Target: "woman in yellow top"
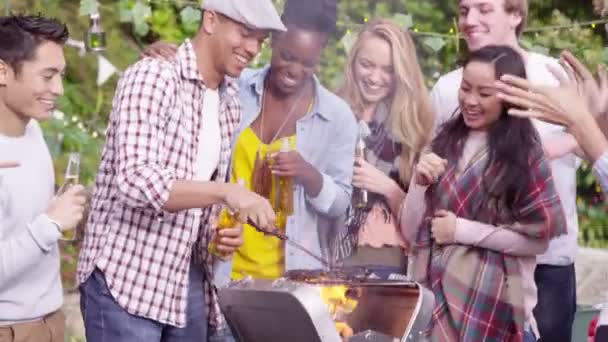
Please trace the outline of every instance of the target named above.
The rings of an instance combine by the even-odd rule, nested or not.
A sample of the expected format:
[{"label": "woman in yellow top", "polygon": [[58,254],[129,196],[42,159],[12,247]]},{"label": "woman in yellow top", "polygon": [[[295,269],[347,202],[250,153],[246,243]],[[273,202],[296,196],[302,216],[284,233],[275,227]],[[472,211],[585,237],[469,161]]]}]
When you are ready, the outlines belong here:
[{"label": "woman in yellow top", "polygon": [[[328,258],[332,253],[329,249],[333,244],[335,232],[330,230],[330,221],[345,211],[350,201],[356,134],[356,122],[348,105],[321,85],[314,76],[320,62],[322,52],[336,26],[337,5],[335,0],[287,0],[282,19],[289,31],[282,33],[272,35],[272,55],[270,65],[258,70],[245,70],[240,78],[240,96],[243,109],[243,118],[234,151],[234,179],[245,179],[248,187],[270,199],[275,205],[276,180],[280,177],[291,177],[293,181],[293,215],[279,221],[279,227],[291,238],[317,254]],[[245,225],[243,246],[234,254],[232,276],[237,279],[245,275],[257,278],[277,278],[287,269],[318,269],[322,267],[318,261],[273,237],[268,237]],[[288,152],[280,152],[282,138],[288,138],[292,149]],[[276,216],[281,218],[280,209]]]},{"label": "woman in yellow top", "polygon": [[[295,135],[274,140],[270,145],[262,142],[256,133],[251,127],[246,127],[238,138],[234,151],[233,160],[233,181],[235,182],[239,179],[245,180],[248,189],[254,189],[261,192],[265,192],[277,214],[277,228],[284,231],[286,221],[278,218],[284,213],[279,214],[280,210],[278,203],[278,178],[267,175],[270,181],[265,184],[268,188],[264,190],[260,189],[260,184],[253,185],[254,171],[260,172],[260,159],[270,160],[274,154],[279,152],[286,138],[290,150],[295,149]],[[245,243],[234,257],[234,267],[232,273],[232,278],[239,279],[246,275],[250,275],[256,278],[279,278],[284,270],[284,257],[283,242],[279,239],[265,236],[246,224],[242,235]],[[258,168],[255,167],[257,161]]]}]

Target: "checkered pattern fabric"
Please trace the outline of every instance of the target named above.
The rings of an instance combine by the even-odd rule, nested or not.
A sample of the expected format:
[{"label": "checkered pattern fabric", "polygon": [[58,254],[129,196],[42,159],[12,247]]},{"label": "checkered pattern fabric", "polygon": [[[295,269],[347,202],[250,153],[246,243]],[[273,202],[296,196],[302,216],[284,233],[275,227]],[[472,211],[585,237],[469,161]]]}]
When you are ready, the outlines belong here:
[{"label": "checkered pattern fabric", "polygon": [[[116,301],[129,313],[178,327],[185,327],[189,267],[194,256],[196,267],[203,267],[207,275],[205,286],[212,326],[223,323],[214,289],[210,283],[213,259],[206,249],[211,233],[209,218],[215,216],[220,208],[215,206],[172,213],[163,210],[163,204],[167,201],[173,180],[191,180],[195,177],[197,152],[205,85],[197,67],[196,57],[191,41],[186,41],[171,61],[148,58],[140,61],[125,72],[118,85],[103,150],[84,241],[79,258],[78,282],[83,283],[97,266],[104,274],[109,288]],[[220,88],[220,104],[219,117],[222,140],[220,161],[214,180],[226,182],[231,156],[231,141],[240,121],[241,114],[236,81],[227,78]]]}]

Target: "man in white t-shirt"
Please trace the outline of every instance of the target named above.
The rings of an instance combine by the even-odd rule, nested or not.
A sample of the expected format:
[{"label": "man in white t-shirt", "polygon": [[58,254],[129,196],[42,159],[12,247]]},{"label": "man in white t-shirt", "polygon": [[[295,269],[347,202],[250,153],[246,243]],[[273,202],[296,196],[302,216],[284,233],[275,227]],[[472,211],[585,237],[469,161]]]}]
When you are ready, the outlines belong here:
[{"label": "man in white t-shirt", "polygon": [[[579,164],[578,158],[571,152],[552,161],[551,165],[555,184],[564,209],[568,225],[568,234],[552,240],[546,253],[538,257],[538,264],[535,274],[535,278],[538,289],[538,303],[534,311],[542,341],[569,341],[576,308],[576,288],[574,262],[577,246],[578,221],[576,207],[576,171]],[[520,52],[525,59],[528,79],[537,84],[557,85],[557,81],[546,67],[547,63],[559,66],[554,58],[524,50],[517,40],[525,27],[528,13],[528,0],[459,0],[458,27],[466,42],[469,50],[476,50],[488,45],[508,45]],[[431,94],[437,117],[437,128],[456,114],[458,107],[457,96],[462,77],[462,67],[441,77],[434,87]],[[535,120],[534,124],[537,128],[546,149],[550,150],[557,142],[568,140],[563,127]]]},{"label": "man in white t-shirt", "polygon": [[39,16],[0,16],[0,104],[0,162],[0,187],[0,342],[20,341],[27,342],[64,342],[65,317],[60,310],[63,302],[58,241],[63,230],[73,229],[83,216],[85,199],[82,185],[73,186],[62,195],[55,197],[53,163],[38,122],[50,118],[58,98],[63,92],[62,81],[65,65],[63,46],[68,37],[67,27],[56,20]]}]

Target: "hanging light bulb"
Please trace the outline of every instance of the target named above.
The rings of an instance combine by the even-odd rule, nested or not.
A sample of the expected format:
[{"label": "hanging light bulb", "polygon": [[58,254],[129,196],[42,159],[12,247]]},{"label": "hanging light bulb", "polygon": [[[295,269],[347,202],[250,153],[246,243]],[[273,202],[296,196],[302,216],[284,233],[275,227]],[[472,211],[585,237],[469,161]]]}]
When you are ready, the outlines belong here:
[{"label": "hanging light bulb", "polygon": [[101,21],[99,13],[95,13],[90,15],[90,26],[86,33],[86,37],[85,41],[87,50],[93,52],[100,52],[106,49],[106,42],[105,33],[101,25]]}]

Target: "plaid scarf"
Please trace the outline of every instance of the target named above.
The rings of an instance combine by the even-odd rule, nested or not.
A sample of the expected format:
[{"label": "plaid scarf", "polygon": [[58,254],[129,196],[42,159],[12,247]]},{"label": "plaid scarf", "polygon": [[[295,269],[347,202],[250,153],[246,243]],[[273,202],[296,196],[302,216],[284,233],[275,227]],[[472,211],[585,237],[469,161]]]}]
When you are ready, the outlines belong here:
[{"label": "plaid scarf", "polygon": [[[388,107],[385,105],[380,105],[372,121],[367,124],[370,129],[370,135],[366,137],[365,142],[366,147],[365,152],[365,160],[391,178],[405,190],[408,188],[401,182],[399,174],[400,158],[402,146],[399,142],[394,141],[387,129]],[[368,192],[368,206],[365,208],[355,208],[351,205],[347,210],[346,217],[339,220],[346,223],[346,229],[344,233],[336,239],[336,245],[334,249],[335,254],[333,259],[339,260],[352,255],[357,244],[359,232],[361,228],[365,223],[370,212],[374,206],[378,206],[382,209],[386,221],[391,220],[391,212],[384,196],[376,193]]]},{"label": "plaid scarf", "polygon": [[365,155],[366,161],[374,166],[394,180],[404,188],[406,188],[400,180],[399,174],[400,156],[402,147],[400,143],[394,141],[392,137],[387,130],[387,118],[388,114],[385,106],[381,106],[372,122],[368,123],[371,133],[366,139],[366,151]]},{"label": "plaid scarf", "polygon": [[549,239],[567,232],[566,224],[561,205],[553,184],[550,167],[542,155],[530,164],[530,184],[523,184],[518,196],[511,210],[498,200],[491,198],[486,191],[483,180],[499,179],[501,171],[496,167],[485,169],[488,159],[487,152],[471,162],[469,167],[458,174],[457,165],[450,165],[439,183],[428,189],[426,197],[427,209],[412,251],[414,262],[414,276],[417,281],[432,289],[436,300],[431,323],[426,333],[434,341],[522,341],[525,321],[520,268],[516,257],[477,247],[460,245],[438,246],[430,237],[430,220],[436,210],[443,209],[451,211],[458,217],[496,225],[505,224],[507,228],[534,239]]}]

